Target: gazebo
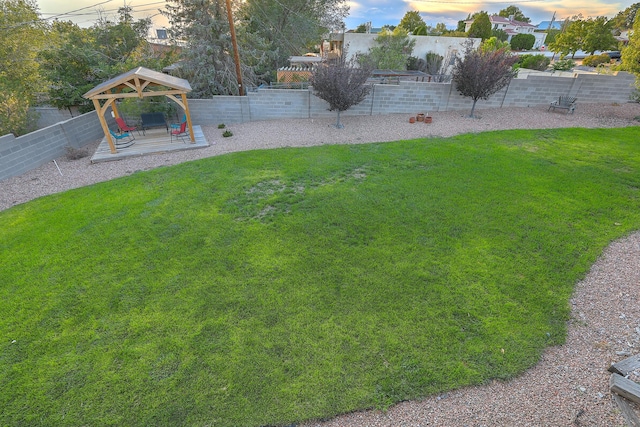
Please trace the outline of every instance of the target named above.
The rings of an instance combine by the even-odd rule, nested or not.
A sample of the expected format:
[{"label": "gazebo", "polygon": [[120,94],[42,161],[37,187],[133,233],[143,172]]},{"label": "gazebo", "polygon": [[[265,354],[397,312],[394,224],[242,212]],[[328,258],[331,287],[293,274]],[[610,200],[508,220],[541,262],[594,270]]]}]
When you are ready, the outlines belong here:
[{"label": "gazebo", "polygon": [[92,100],[112,154],[117,154],[116,148],[105,118],[106,111],[111,107],[115,118],[120,117],[115,103],[116,99],[136,97],[140,98],[164,95],[179,105],[184,111],[186,118],[191,142],[195,143],[195,139],[186,94],[192,90],[189,81],[141,67],[139,67],[102,83],[83,95],[84,98]]}]

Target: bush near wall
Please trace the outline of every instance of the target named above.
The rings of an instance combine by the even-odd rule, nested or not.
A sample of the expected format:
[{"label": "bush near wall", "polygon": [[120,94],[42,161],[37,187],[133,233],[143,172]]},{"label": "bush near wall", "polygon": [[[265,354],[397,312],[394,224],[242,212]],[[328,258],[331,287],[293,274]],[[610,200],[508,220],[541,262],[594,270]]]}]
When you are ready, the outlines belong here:
[{"label": "bush near wall", "polygon": [[607,64],[611,62],[611,59],[609,55],[605,53],[601,53],[603,54],[595,55],[591,55],[584,58],[582,62],[582,65],[594,67],[596,67],[601,64]]},{"label": "bush near wall", "polygon": [[532,70],[545,71],[548,67],[551,59],[542,54],[531,55],[530,53],[525,55],[520,55],[518,63],[521,68],[531,69]]},{"label": "bush near wall", "polygon": [[532,48],[535,42],[535,36],[531,34],[518,34],[513,36],[510,43],[512,50],[528,50]]}]

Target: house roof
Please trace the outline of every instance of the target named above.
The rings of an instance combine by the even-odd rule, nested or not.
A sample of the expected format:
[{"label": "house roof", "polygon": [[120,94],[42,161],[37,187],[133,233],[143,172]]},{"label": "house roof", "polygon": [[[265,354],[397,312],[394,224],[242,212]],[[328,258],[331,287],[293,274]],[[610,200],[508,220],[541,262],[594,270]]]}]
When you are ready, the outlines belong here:
[{"label": "house roof", "polygon": [[565,21],[550,21],[546,20],[548,21],[542,21],[535,27],[539,30],[548,30],[551,25],[551,29],[559,30],[561,29],[564,22]]},{"label": "house roof", "polygon": [[117,94],[121,96],[126,94],[128,97],[139,96],[137,97],[171,94],[176,94],[190,92],[192,89],[188,81],[143,67],[138,67],[104,82],[95,87],[83,95],[84,99],[97,98],[101,99],[114,97]]},{"label": "house roof", "polygon": [[515,20],[511,20],[508,18],[497,15],[491,15],[490,18],[491,23],[494,24],[500,23],[505,24],[509,24],[514,26],[525,27],[535,27],[535,26],[529,23],[519,21]]},{"label": "house roof", "polygon": [[[509,18],[498,16],[500,15],[490,15],[489,17],[492,25],[499,24],[508,24],[515,27],[529,27],[536,28],[536,26],[529,23],[514,20],[510,20]],[[470,19],[468,20],[464,20],[465,24],[473,23],[475,19]]]}]

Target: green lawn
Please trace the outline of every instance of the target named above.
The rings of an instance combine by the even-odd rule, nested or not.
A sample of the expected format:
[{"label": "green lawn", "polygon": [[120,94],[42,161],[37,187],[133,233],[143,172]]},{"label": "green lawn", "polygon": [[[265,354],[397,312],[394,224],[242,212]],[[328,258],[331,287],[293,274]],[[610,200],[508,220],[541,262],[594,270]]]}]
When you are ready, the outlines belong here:
[{"label": "green lawn", "polygon": [[640,129],[582,129],[488,132],[450,138],[237,153],[151,171],[43,198],[0,213],[0,426],[248,426],[279,425],[371,407],[384,408],[393,403],[492,379],[509,379],[536,363],[544,347],[564,342],[570,292],[608,243],[640,227]]}]

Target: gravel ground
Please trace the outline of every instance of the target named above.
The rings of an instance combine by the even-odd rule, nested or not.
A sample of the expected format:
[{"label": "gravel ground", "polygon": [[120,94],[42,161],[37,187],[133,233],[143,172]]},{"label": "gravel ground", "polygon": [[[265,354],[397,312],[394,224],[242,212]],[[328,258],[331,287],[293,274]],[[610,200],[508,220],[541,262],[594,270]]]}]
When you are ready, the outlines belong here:
[{"label": "gravel ground", "polygon": [[[384,412],[372,410],[347,414],[328,421],[307,423],[303,426],[339,427],[475,426],[624,426],[624,421],[609,393],[607,369],[610,365],[640,351],[640,231],[609,245],[583,281],[577,284],[575,294],[571,300],[572,313],[566,344],[547,349],[537,365],[515,380],[462,389],[418,401],[403,402]],[[343,117],[344,130],[332,127],[334,119],[281,120],[230,125],[234,137],[222,139],[220,130],[214,127],[202,128],[211,146],[207,148],[93,164],[86,157],[78,160],[56,159],[62,176],[53,161],[20,176],[0,181],[0,211],[44,195],[87,185],[144,170],[235,151],[313,145],[375,142],[514,128],[603,127],[637,126],[640,115],[640,103],[619,105],[579,105],[574,115],[547,112],[546,108],[482,109],[477,111],[478,119],[464,117],[465,112],[435,112],[432,124],[408,124],[408,114],[383,116]],[[90,156],[98,145],[97,141],[85,148]]]}]

